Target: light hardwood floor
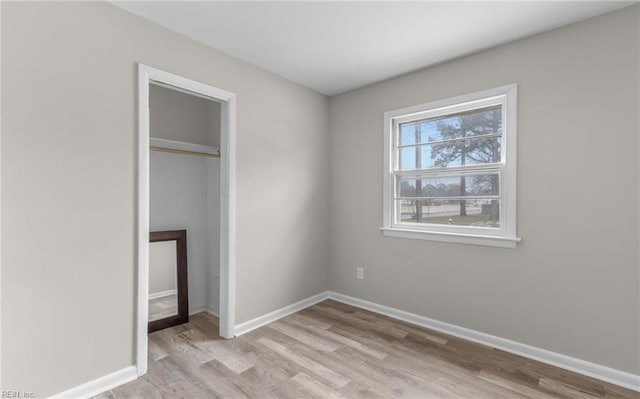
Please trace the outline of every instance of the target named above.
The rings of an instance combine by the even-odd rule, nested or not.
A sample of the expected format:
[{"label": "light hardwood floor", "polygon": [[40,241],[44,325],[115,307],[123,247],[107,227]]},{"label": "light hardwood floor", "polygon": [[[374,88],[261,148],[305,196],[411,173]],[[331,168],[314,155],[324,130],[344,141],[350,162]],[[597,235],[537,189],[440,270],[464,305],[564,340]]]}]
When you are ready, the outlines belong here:
[{"label": "light hardwood floor", "polygon": [[204,313],[191,316],[190,323],[153,333],[149,340],[149,372],[139,379],[101,395],[96,398],[408,398],[555,398],[571,399],[610,398],[639,399],[640,394],[609,384],[495,349],[418,327],[333,301],[328,300],[232,340],[221,339],[217,334],[217,319]]}]

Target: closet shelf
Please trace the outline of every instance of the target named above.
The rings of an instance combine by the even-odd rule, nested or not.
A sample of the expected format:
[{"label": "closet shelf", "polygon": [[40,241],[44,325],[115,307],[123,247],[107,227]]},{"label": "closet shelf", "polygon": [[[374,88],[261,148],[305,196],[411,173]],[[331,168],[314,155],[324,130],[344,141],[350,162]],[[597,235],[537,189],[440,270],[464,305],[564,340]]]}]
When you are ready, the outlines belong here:
[{"label": "closet shelf", "polygon": [[150,150],[154,151],[175,153],[187,155],[203,156],[206,157],[219,158],[220,156],[219,148],[215,146],[210,146],[185,142],[150,137]]}]

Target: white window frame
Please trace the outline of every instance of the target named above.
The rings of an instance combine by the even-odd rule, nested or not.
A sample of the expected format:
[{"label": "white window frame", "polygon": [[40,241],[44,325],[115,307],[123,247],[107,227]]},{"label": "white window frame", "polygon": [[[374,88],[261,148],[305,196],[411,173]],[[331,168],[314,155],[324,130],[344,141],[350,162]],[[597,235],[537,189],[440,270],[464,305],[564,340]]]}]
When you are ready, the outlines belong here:
[{"label": "white window frame", "polygon": [[[387,112],[384,115],[384,198],[383,223],[382,232],[386,236],[512,248],[522,240],[516,236],[516,165],[517,143],[517,84],[511,84],[505,86]],[[399,172],[397,138],[400,124],[487,107],[493,105],[502,105],[501,161],[497,163],[471,166],[442,168],[442,176],[450,172],[461,173],[487,172],[489,168],[499,175],[500,217],[500,228],[470,226],[412,223],[396,221],[396,174],[408,174],[420,172]],[[434,169],[425,169],[431,173]]]}]

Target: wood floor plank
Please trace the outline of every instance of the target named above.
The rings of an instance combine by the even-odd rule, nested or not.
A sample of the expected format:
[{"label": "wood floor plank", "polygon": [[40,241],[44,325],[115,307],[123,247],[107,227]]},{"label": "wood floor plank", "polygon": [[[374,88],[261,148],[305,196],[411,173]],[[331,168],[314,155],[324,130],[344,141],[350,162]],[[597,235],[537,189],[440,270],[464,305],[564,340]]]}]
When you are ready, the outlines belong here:
[{"label": "wood floor plank", "polygon": [[489,347],[396,320],[334,301],[328,300],[231,340],[222,339],[218,334],[218,319],[204,312],[191,316],[189,323],[149,334],[149,373],[134,381],[97,396],[98,399],[228,398],[275,399],[352,398],[363,399],[408,398],[531,399],[640,399],[638,393],[591,378]]},{"label": "wood floor plank", "polygon": [[[312,330],[309,326],[300,325],[295,321],[292,322],[299,327],[306,330],[311,333],[317,335],[341,345],[345,345],[377,359],[381,360],[388,356],[386,352],[377,351],[368,347],[362,343],[344,336],[334,331],[329,330],[330,326],[327,326],[327,330],[317,329]],[[286,323],[291,323],[292,321],[283,321]]]},{"label": "wood floor plank", "polygon": [[367,363],[371,358],[364,355],[348,347],[344,347],[333,353],[324,353],[320,352],[314,353],[308,348],[298,346],[294,349],[299,353],[313,358],[335,372],[347,378],[352,382],[356,382],[360,389],[377,393],[384,397],[399,397],[411,390],[395,379],[394,371],[385,365],[377,362]]},{"label": "wood floor plank", "polygon": [[297,374],[293,377],[293,381],[297,383],[305,390],[310,393],[313,397],[321,399],[323,398],[332,399],[345,398],[338,393],[320,382],[314,379],[305,373],[302,372]]},{"label": "wood floor plank", "polygon": [[306,325],[315,329],[323,329],[325,330],[331,327],[331,324],[325,323],[317,319],[303,315],[303,314],[299,312],[291,315],[285,319],[298,324]]},{"label": "wood floor plank", "polygon": [[408,324],[400,324],[398,321],[368,312],[361,310],[354,313],[354,316],[366,320],[391,328],[403,330],[408,334],[412,334],[416,335],[439,344],[446,344],[448,340],[444,337],[429,333],[423,329],[417,328]]},{"label": "wood floor plank", "polygon": [[491,383],[502,387],[531,399],[554,398],[558,398],[558,396],[543,393],[538,389],[527,384],[520,383],[504,377],[498,373],[493,373],[489,371],[483,370],[478,373],[478,378]]},{"label": "wood floor plank", "polygon": [[303,356],[276,342],[268,338],[263,337],[258,339],[258,343],[272,350],[276,353],[288,360],[305,369],[317,376],[328,382],[333,386],[338,388],[343,387],[348,384],[349,380],[334,372],[330,369],[315,361],[305,356]]},{"label": "wood floor plank", "polygon": [[282,321],[278,321],[269,325],[269,327],[293,338],[305,344],[325,352],[332,352],[338,349],[339,345],[326,340],[321,336],[307,332],[306,330],[297,326],[288,324]]},{"label": "wood floor plank", "polygon": [[222,363],[226,367],[238,374],[243,372],[255,365],[257,361],[256,355],[246,354],[243,356],[228,345],[225,345],[225,341],[214,341],[210,342],[205,342],[196,344],[197,347],[201,349],[212,357],[209,361],[214,359]]},{"label": "wood floor plank", "polygon": [[339,320],[353,325],[360,328],[378,331],[395,338],[403,338],[407,336],[407,332],[397,327],[385,325],[384,323],[378,323],[372,322],[363,317],[361,313],[359,315],[355,312],[346,312],[342,309],[338,309],[332,306],[323,306],[323,303],[322,303],[317,305],[317,311],[325,314],[331,317],[335,317]]},{"label": "wood floor plank", "polygon": [[596,393],[587,391],[579,388],[573,385],[564,383],[551,378],[544,377],[540,379],[539,384],[540,387],[547,391],[554,392],[558,393],[565,397],[573,399],[589,399],[600,398],[603,396]]}]

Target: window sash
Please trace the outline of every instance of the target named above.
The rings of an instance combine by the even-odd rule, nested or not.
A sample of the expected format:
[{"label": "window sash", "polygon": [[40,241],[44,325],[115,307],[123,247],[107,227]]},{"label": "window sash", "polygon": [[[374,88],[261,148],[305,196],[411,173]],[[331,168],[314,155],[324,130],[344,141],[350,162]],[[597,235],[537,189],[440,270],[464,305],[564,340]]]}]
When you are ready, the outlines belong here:
[{"label": "window sash", "polygon": [[[506,134],[506,99],[502,96],[467,104],[462,104],[452,107],[452,112],[442,113],[424,112],[408,117],[393,119],[392,136],[392,195],[391,199],[393,206],[392,227],[404,227],[409,226],[421,230],[432,231],[443,230],[462,231],[476,230],[493,232],[502,228],[472,226],[462,225],[448,225],[432,223],[414,223],[401,220],[402,200],[497,200],[503,202],[503,171],[505,163],[505,151],[501,148],[501,158],[500,162],[425,168],[406,170],[400,169],[400,149],[405,148],[479,140],[500,137],[504,142]],[[400,145],[400,130],[402,124],[417,122],[444,116],[453,116],[478,109],[486,108],[486,102],[502,107],[503,128],[501,133],[462,137],[445,140],[422,142]],[[497,174],[499,181],[499,195],[483,195],[440,197],[413,197],[399,196],[401,179],[421,179],[455,177],[469,177],[487,174]],[[503,210],[500,206],[499,222],[501,226],[504,220]]]},{"label": "window sash", "polygon": [[[412,115],[393,119],[392,141],[393,145],[392,152],[393,164],[392,177],[392,187],[393,226],[416,226],[420,229],[430,230],[437,229],[467,229],[472,228],[496,230],[492,228],[459,225],[453,226],[431,223],[420,223],[402,222],[401,217],[402,200],[472,200],[476,199],[503,200],[502,182],[502,173],[505,160],[504,155],[505,151],[501,149],[501,158],[500,162],[425,168],[402,170],[400,166],[400,149],[405,148],[480,140],[499,137],[504,141],[506,133],[505,125],[506,103],[504,95],[464,104],[459,104],[449,107],[445,113],[440,110],[434,110],[422,112]],[[483,109],[489,106],[501,106],[503,124],[502,133],[492,133],[474,136],[458,137],[448,140],[429,141],[409,144],[400,144],[400,129],[403,124],[425,121],[444,116],[454,117],[461,114]],[[497,174],[499,182],[499,195],[479,196],[427,197],[409,197],[399,196],[400,187],[399,185],[403,178],[408,179],[459,177],[470,177],[485,174]],[[500,210],[499,221],[504,221]]]},{"label": "window sash", "polygon": [[[478,165],[467,167],[460,167],[455,171],[447,170],[450,168],[442,168],[437,172],[429,170],[423,170],[418,172],[414,171],[407,172],[403,171],[393,171],[392,205],[393,211],[391,227],[411,226],[420,230],[451,230],[462,232],[466,229],[471,229],[491,231],[502,230],[504,221],[504,211],[502,205],[499,210],[499,218],[500,228],[456,225],[447,225],[431,223],[419,223],[403,222],[401,219],[401,200],[499,200],[502,204],[505,200],[503,183],[504,179],[504,165],[499,164],[500,167],[474,167]],[[498,176],[498,195],[477,195],[442,197],[411,197],[399,196],[399,182],[402,178],[407,176],[421,178],[462,177],[469,177],[486,174],[494,174]],[[442,169],[448,169],[443,172]]]},{"label": "window sash", "polygon": [[[384,206],[382,230],[385,236],[465,243],[513,248],[520,239],[516,235],[516,194],[517,84],[504,86],[423,104],[385,112]],[[400,170],[399,150],[403,148],[439,144],[438,140],[426,141],[422,135],[419,143],[403,144],[399,142],[401,125],[448,116],[497,105],[501,106],[502,114],[501,134],[496,132],[476,136],[456,137],[445,142],[486,139],[500,137],[500,161],[491,163],[440,167],[430,167],[423,162],[419,169]],[[485,200],[499,200],[499,227],[488,228],[484,226],[458,225],[401,222],[397,214],[399,210],[398,202],[406,201],[435,200],[439,197],[398,197],[399,189],[396,179],[447,177],[491,172],[499,175],[499,195]],[[471,200],[477,196],[465,196],[457,200]]]},{"label": "window sash", "polygon": [[[508,103],[507,93],[495,96],[474,100],[428,110],[408,114],[391,118],[392,125],[391,130],[392,146],[391,150],[393,171],[400,171],[400,148],[415,147],[429,145],[436,145],[466,141],[479,140],[491,138],[501,138],[500,164],[506,164],[507,140],[507,130],[514,127],[508,126],[509,120],[508,109],[507,111]],[[400,133],[401,125],[409,123],[418,122],[445,116],[454,116],[458,114],[463,114],[473,110],[477,110],[500,105],[502,114],[502,124],[501,133],[496,132],[485,135],[479,135],[462,137],[438,141],[431,141],[407,144],[400,144]],[[474,164],[468,166],[481,166],[490,165],[490,163],[485,163],[481,164]],[[450,166],[444,168],[453,168],[466,167],[466,164],[461,166]],[[424,168],[418,170],[437,169],[435,168]]]},{"label": "window sash", "polygon": [[[433,227],[442,227],[444,231],[451,230],[458,231],[462,229],[474,228],[477,231],[482,231],[495,233],[501,229],[499,216],[500,208],[500,199],[495,199],[477,200],[485,203],[480,205],[480,213],[474,212],[473,208],[465,206],[468,213],[465,215],[458,215],[456,211],[462,202],[444,204],[442,199],[436,199],[430,204],[423,202],[420,207],[421,211],[420,216],[416,218],[417,211],[416,202],[423,201],[411,199],[408,203],[403,200],[396,200],[395,212],[400,226],[410,226],[413,228],[418,228],[426,226],[433,230]],[[497,205],[498,211],[498,219],[491,219],[491,209],[488,213],[484,213],[484,205],[494,206]],[[440,206],[447,206],[450,208],[444,211],[449,214],[445,215],[438,213],[443,210],[437,208]],[[471,199],[467,198],[463,200],[469,205],[477,199]],[[492,225],[492,220],[497,220],[498,226]],[[411,220],[403,219],[407,215],[411,216]],[[459,223],[452,221],[446,219],[458,219]],[[452,206],[454,209],[454,213],[450,214]],[[475,211],[478,210],[476,201]],[[475,217],[480,217],[477,219],[472,219]]]}]

